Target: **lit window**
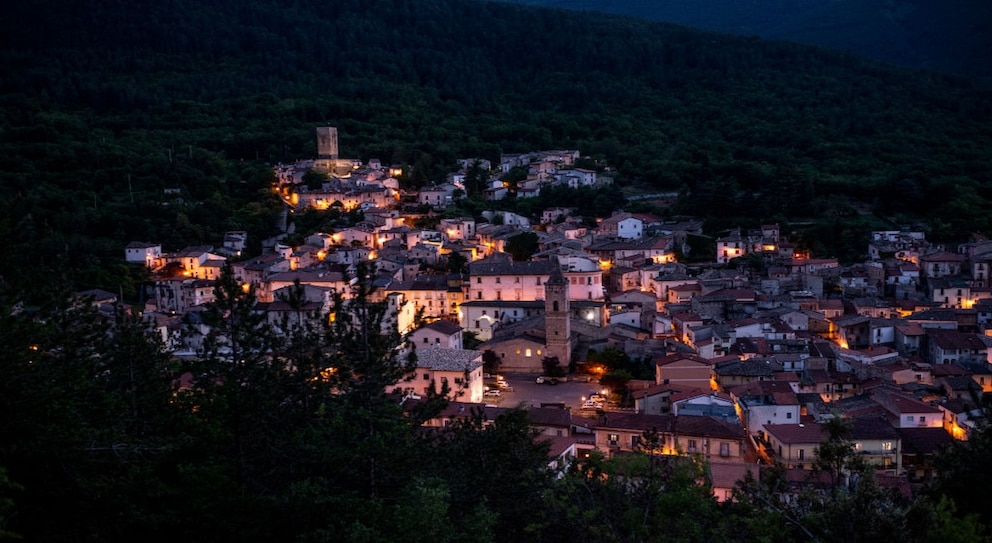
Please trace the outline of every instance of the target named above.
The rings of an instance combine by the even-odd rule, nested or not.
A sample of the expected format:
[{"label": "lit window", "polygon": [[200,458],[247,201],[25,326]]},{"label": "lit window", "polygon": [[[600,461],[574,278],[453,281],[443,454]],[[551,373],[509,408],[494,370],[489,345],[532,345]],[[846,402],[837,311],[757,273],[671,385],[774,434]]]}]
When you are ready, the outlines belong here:
[{"label": "lit window", "polygon": [[532,356],[532,352],[531,349],[526,349],[525,352],[525,357],[530,357]]}]

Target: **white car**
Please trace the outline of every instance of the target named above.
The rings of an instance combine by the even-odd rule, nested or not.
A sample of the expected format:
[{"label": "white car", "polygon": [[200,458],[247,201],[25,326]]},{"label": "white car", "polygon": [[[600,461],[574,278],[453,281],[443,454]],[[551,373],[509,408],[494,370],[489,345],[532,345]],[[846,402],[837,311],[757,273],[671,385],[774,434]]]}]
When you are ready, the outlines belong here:
[{"label": "white car", "polygon": [[495,389],[489,389],[484,392],[484,396],[489,397],[500,397],[502,393],[499,389],[493,388]]},{"label": "white car", "polygon": [[581,409],[586,410],[595,410],[602,409],[605,405],[601,402],[590,399],[583,402]]}]

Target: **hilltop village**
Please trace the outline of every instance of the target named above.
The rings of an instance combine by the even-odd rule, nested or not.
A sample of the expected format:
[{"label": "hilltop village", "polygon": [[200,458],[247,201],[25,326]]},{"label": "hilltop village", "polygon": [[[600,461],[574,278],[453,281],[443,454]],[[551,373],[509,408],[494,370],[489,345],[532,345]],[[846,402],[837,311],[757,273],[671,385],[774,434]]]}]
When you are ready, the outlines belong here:
[{"label": "hilltop village", "polygon": [[[946,246],[931,244],[920,231],[876,231],[867,242],[868,261],[851,266],[801,253],[777,224],[752,225],[712,240],[713,262],[685,264],[690,239],[702,237],[702,220],[671,221],[651,214],[619,211],[604,217],[578,217],[574,209],[552,206],[533,218],[502,211],[486,211],[481,218],[445,213],[469,192],[488,200],[534,197],[550,187],[600,187],[614,182],[608,170],[579,168],[580,151],[554,150],[501,156],[499,163],[468,157],[443,180],[416,190],[402,188],[403,167],[338,158],[336,129],[320,128],[317,159],[276,166],[276,190],[290,215],[309,208],[340,211],[343,222],[331,232],[296,232],[303,243],[288,245],[285,237],[269,241],[262,255],[242,258],[248,240],[245,232],[226,232],[221,246],[198,246],[167,253],[155,242],[133,242],[124,249],[126,262],[147,267],[154,277],[153,293],[142,312],[175,356],[194,358],[209,331],[198,315],[214,298],[213,288],[225,267],[258,297],[256,308],[275,328],[328,318],[335,295],[348,297],[356,280],[368,281],[389,315],[382,326],[401,335],[418,354],[417,372],[388,391],[415,398],[441,382],[457,383],[449,410],[430,424],[443,425],[470,404],[487,404],[496,373],[591,381],[611,371],[599,362],[605,352],[647,362],[653,377],[627,379],[588,415],[567,409],[531,406],[535,433],[555,439],[554,459],[581,457],[596,448],[607,456],[638,450],[645,430],[656,429],[663,454],[702,454],[709,462],[716,497],[725,500],[736,482],[761,464],[783,463],[795,485],[814,484],[800,475],[812,469],[815,450],[828,437],[827,422],[835,417],[849,418],[855,451],[878,469],[879,480],[905,489],[932,476],[931,454],[953,440],[967,440],[981,414],[975,399],[992,391],[992,289],[989,284],[992,242],[975,241]],[[288,292],[301,284],[306,302],[291,304]],[[89,292],[96,304],[114,301],[112,293]],[[505,181],[510,171],[527,172],[523,180]]]}]

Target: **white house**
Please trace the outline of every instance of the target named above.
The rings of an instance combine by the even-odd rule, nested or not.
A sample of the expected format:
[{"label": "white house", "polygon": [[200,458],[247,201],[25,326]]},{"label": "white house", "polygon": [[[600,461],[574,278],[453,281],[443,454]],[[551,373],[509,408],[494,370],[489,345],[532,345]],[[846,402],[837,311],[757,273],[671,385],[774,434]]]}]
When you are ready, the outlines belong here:
[{"label": "white house", "polygon": [[417,369],[400,382],[386,388],[388,392],[397,391],[424,397],[432,388],[435,392],[441,392],[444,385],[448,387],[447,397],[452,400],[475,403],[482,403],[484,388],[482,351],[438,347],[432,346],[416,349]]},{"label": "white house", "polygon": [[455,323],[445,320],[439,320],[423,326],[412,332],[408,336],[408,341],[413,345],[418,348],[433,346],[451,349],[462,349],[463,343],[462,327]]},{"label": "white house", "polygon": [[131,263],[144,264],[147,268],[152,268],[156,267],[156,261],[162,257],[162,249],[160,244],[141,242],[131,242],[125,248],[125,258],[126,262]]},{"label": "white house", "polygon": [[598,226],[598,230],[601,236],[612,237],[623,239],[640,239],[643,235],[643,221],[633,216],[629,213],[622,212],[605,219]]}]

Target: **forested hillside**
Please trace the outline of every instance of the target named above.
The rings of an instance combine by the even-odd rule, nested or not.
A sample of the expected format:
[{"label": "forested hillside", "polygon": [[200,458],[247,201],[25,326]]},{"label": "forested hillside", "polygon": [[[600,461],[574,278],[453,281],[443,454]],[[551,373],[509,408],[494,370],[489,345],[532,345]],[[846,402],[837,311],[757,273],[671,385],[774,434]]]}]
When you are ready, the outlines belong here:
[{"label": "forested hillside", "polygon": [[794,0],[507,0],[516,3],[537,6],[618,14],[684,25],[697,28],[745,36],[758,36],[765,39],[782,40],[847,51],[869,58],[908,67],[971,75],[987,79],[992,77],[992,4],[981,0],[950,0],[939,2],[924,0],[842,0],[820,1]]},{"label": "forested hillside", "polygon": [[[164,242],[166,249],[214,241],[223,229],[248,229],[256,241],[271,230],[275,203],[265,199],[269,163],[314,155],[314,125],[338,125],[344,155],[406,163],[438,179],[457,157],[550,148],[575,148],[608,161],[626,180],[684,194],[676,211],[714,217],[712,229],[765,219],[819,218],[820,252],[835,253],[845,249],[831,240],[839,232],[853,232],[847,252],[861,250],[860,234],[871,226],[926,220],[933,239],[953,239],[990,230],[992,131],[992,92],[977,82],[945,75],[897,71],[842,53],[700,32],[660,23],[465,0],[382,0],[298,1],[289,6],[267,1],[192,3],[169,0],[81,4],[50,1],[14,3],[0,23],[0,105],[0,192],[8,282],[25,270],[32,278],[41,269],[74,269],[73,283],[114,289],[132,279],[106,264],[119,261],[123,243],[144,239]],[[165,188],[181,188],[181,198],[162,195]]]}]

